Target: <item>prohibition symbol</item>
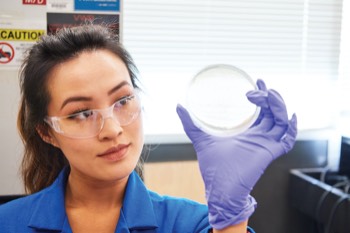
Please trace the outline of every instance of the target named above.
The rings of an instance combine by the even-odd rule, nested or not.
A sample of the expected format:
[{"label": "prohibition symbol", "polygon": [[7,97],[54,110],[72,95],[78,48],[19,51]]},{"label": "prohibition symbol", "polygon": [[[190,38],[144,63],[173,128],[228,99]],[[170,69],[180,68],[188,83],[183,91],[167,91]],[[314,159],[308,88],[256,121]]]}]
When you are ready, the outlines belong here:
[{"label": "prohibition symbol", "polygon": [[8,43],[4,42],[0,42],[0,64],[4,64],[8,63],[14,58],[15,52],[12,46]]}]

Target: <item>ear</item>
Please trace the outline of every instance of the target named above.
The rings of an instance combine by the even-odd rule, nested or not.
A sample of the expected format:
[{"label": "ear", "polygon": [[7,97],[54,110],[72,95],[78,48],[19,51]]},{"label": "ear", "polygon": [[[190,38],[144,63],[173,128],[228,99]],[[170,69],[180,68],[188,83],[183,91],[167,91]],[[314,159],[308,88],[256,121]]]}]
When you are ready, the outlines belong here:
[{"label": "ear", "polygon": [[39,135],[43,141],[49,144],[50,144],[55,147],[59,147],[56,139],[49,128],[47,126],[43,125],[38,125],[36,128],[36,130]]}]

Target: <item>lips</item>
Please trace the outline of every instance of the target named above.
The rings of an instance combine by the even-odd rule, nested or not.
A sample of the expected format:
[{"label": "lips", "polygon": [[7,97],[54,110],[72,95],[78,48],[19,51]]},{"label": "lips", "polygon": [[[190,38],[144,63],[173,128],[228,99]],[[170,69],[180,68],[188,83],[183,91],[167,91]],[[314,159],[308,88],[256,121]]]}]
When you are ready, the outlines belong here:
[{"label": "lips", "polygon": [[115,147],[113,147],[98,155],[98,157],[100,157],[109,161],[118,161],[124,158],[125,157],[130,144],[122,144]]}]

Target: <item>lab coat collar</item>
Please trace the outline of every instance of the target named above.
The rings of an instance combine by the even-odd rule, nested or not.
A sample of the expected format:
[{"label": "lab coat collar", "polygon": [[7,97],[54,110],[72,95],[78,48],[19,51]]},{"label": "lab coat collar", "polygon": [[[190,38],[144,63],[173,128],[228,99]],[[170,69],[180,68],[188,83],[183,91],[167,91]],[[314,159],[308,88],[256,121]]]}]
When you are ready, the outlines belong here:
[{"label": "lab coat collar", "polygon": [[148,230],[156,229],[158,227],[154,210],[153,204],[148,191],[140,178],[135,171],[129,176],[128,184],[126,190],[122,210],[125,220],[131,232],[135,231],[136,232],[140,231],[153,232]]},{"label": "lab coat collar", "polygon": [[[69,168],[67,167],[62,170],[58,177],[50,187],[45,191],[37,194],[35,197],[37,199],[36,206],[32,213],[28,226],[34,228],[44,230],[52,230],[66,232],[71,232],[65,210],[65,194],[66,184],[69,172]],[[127,228],[129,228],[130,232],[152,232],[158,227],[151,198],[150,198],[149,193],[145,186],[136,172],[134,171],[129,177],[122,208],[121,215],[123,219],[119,219],[119,221],[117,229],[125,224]],[[124,224],[120,222],[125,221]]]}]

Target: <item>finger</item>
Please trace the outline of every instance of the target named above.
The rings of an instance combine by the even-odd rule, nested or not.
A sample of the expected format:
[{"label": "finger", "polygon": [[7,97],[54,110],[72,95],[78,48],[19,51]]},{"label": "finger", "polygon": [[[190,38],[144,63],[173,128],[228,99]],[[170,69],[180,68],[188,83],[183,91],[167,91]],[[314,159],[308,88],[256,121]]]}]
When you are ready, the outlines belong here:
[{"label": "finger", "polygon": [[275,126],[275,122],[273,117],[270,111],[269,110],[263,113],[261,112],[258,118],[252,126],[251,128],[255,127],[254,128],[255,131],[263,133],[270,133],[271,129]]},{"label": "finger", "polygon": [[249,101],[261,108],[260,111],[259,115],[255,122],[253,123],[252,127],[253,127],[260,124],[262,119],[263,119],[267,112],[269,112],[268,106],[267,93],[266,91],[256,90],[254,91],[250,91],[247,93],[247,97]]},{"label": "finger", "polygon": [[204,134],[204,132],[199,129],[193,122],[189,113],[182,105],[178,104],[176,110],[179,117],[182,123],[184,129],[187,135],[191,140],[192,141],[200,134]]},{"label": "finger", "polygon": [[262,79],[258,79],[257,82],[258,89],[263,91],[267,91],[267,88],[265,83]]},{"label": "finger", "polygon": [[262,108],[267,108],[269,107],[268,102],[268,98],[267,100],[268,94],[266,91],[259,90],[255,90],[253,91],[248,91],[246,95],[249,101],[258,106]]},{"label": "finger", "polygon": [[279,93],[273,90],[269,90],[268,100],[271,112],[273,116],[275,124],[271,131],[272,136],[277,140],[278,140],[285,134],[287,129],[288,129],[288,125],[289,121],[288,120],[288,116],[286,106],[282,98]]},{"label": "finger", "polygon": [[256,90],[248,91],[246,95],[251,102],[261,107],[268,107],[266,98],[267,96],[267,89],[265,84],[263,80],[259,79],[258,79],[256,83],[258,88],[258,90]]},{"label": "finger", "polygon": [[284,125],[288,124],[288,118],[287,109],[283,99],[280,94],[276,91],[274,90],[270,90],[268,96],[269,108],[270,106],[271,111],[275,118],[276,124],[280,125]]},{"label": "finger", "polygon": [[289,124],[288,129],[283,139],[284,144],[285,152],[286,153],[292,149],[295,143],[297,135],[297,119],[296,114],[294,114],[289,122]]},{"label": "finger", "polygon": [[258,88],[259,92],[257,93],[253,91],[252,92],[248,92],[247,95],[248,99],[253,103],[254,103],[260,107],[260,112],[258,117],[254,123],[251,127],[253,127],[260,124],[263,118],[268,107],[267,98],[262,99],[258,99],[261,97],[258,95],[262,95],[266,97],[267,97],[267,89],[265,84],[263,80],[259,79],[258,79],[256,83]]}]

